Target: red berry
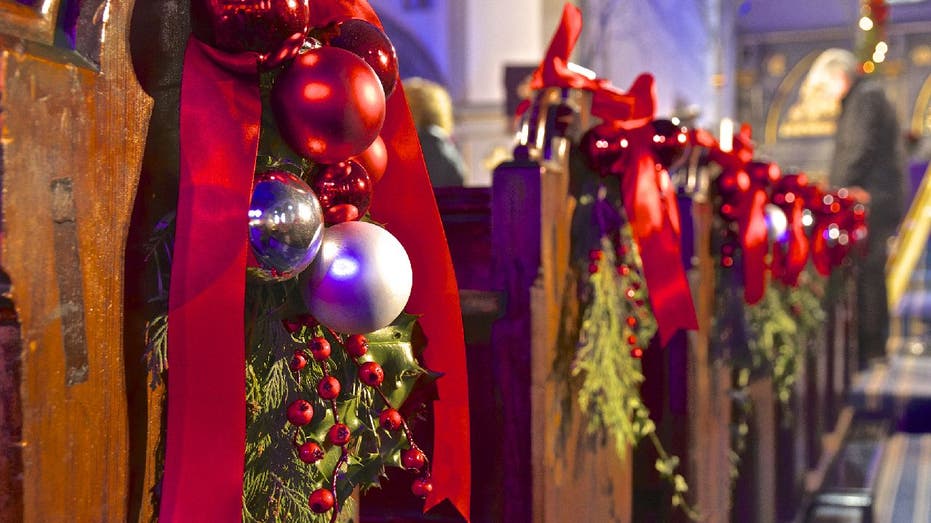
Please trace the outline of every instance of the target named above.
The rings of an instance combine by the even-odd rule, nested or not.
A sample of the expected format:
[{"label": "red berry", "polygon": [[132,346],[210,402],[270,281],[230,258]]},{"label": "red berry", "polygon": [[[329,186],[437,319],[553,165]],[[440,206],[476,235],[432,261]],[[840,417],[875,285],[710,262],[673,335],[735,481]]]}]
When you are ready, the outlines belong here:
[{"label": "red berry", "polygon": [[335,498],[332,492],[329,489],[321,488],[312,492],[308,500],[311,510],[316,513],[324,513],[332,509],[335,503]]},{"label": "red berry", "polygon": [[307,362],[306,356],[302,353],[296,351],[289,364],[290,368],[293,372],[297,372],[301,370],[306,366]]},{"label": "red berry", "polygon": [[598,261],[602,259],[603,254],[601,250],[594,249],[589,251],[589,260],[593,262]]},{"label": "red berry", "polygon": [[311,464],[318,461],[324,457],[324,453],[321,447],[315,442],[311,441],[307,441],[300,445],[298,451],[298,455],[300,460],[305,463]]},{"label": "red berry", "polygon": [[403,419],[400,413],[395,409],[390,408],[381,412],[379,416],[379,421],[382,428],[391,431],[400,429],[403,423]]},{"label": "red berry", "polygon": [[328,430],[328,441],[332,444],[338,446],[344,446],[349,442],[351,434],[349,427],[341,423],[336,423]]},{"label": "red berry", "polygon": [[634,289],[630,288],[632,289],[627,289],[626,293],[625,293],[628,299],[632,299],[635,297],[635,293]]},{"label": "red berry", "polygon": [[643,355],[643,350],[639,347],[634,347],[630,352],[631,356],[636,359],[640,359]]},{"label": "red berry", "polygon": [[363,335],[355,334],[350,336],[346,339],[345,346],[346,351],[351,357],[356,358],[360,357],[366,354],[368,350],[367,340]]},{"label": "red berry", "polygon": [[637,324],[637,319],[633,316],[627,316],[626,321],[627,325],[631,327],[635,327]]},{"label": "red berry", "polygon": [[329,400],[337,399],[341,390],[341,386],[337,378],[330,376],[325,376],[318,382],[317,389],[318,394],[322,399]]},{"label": "red berry", "polygon": [[629,335],[627,339],[628,344],[632,345],[636,344],[637,340],[636,336],[632,335]]},{"label": "red berry", "polygon": [[426,462],[426,456],[419,448],[412,448],[403,450],[401,454],[401,462],[405,469],[412,470],[421,470],[424,466]]},{"label": "red berry", "polygon": [[364,363],[359,367],[358,374],[359,379],[368,386],[375,387],[380,386],[384,380],[384,372],[381,366],[376,362],[370,361]]},{"label": "red berry", "polygon": [[304,325],[297,319],[282,319],[282,324],[286,330],[289,334],[293,334],[299,331]]},{"label": "red berry", "polygon": [[424,498],[432,492],[433,488],[433,484],[431,478],[416,478],[411,485],[411,492],[415,495],[419,497]]},{"label": "red berry", "polygon": [[630,269],[628,265],[620,265],[618,268],[618,274],[623,275],[621,276],[626,276],[630,274]]},{"label": "red berry", "polygon": [[298,399],[290,404],[287,410],[287,417],[290,423],[299,426],[307,425],[313,417],[314,411],[312,405],[304,399]]},{"label": "red berry", "polygon": [[589,274],[594,274],[598,272],[598,264],[594,262],[593,262],[589,264],[588,269]]},{"label": "red berry", "polygon": [[309,350],[316,361],[323,361],[329,359],[331,352],[331,347],[328,341],[324,338],[319,336],[311,339],[307,344]]}]

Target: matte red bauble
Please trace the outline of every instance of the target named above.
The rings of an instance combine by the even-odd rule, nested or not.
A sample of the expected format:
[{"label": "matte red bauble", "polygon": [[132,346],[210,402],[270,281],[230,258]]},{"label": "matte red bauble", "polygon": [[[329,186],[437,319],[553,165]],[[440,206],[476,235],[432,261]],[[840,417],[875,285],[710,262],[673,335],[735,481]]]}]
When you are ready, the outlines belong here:
[{"label": "matte red bauble", "polygon": [[652,147],[658,162],[667,170],[677,167],[685,158],[690,147],[688,129],[669,120],[662,119],[652,121],[653,132]]},{"label": "matte red bauble", "polygon": [[324,211],[324,220],[326,225],[358,220],[366,213],[370,205],[373,193],[372,183],[364,168],[357,161],[350,160],[340,163],[320,166],[313,176],[311,185]]},{"label": "matte red bauble", "polygon": [[580,148],[583,159],[588,166],[603,176],[609,175],[614,164],[622,159],[626,152],[628,143],[624,131],[608,124],[599,124],[585,133],[580,142]]},{"label": "matte red bauble", "polygon": [[380,136],[362,153],[352,159],[357,162],[364,168],[370,179],[373,184],[378,183],[386,171],[388,162],[388,155],[385,143]]},{"label": "matte red bauble", "polygon": [[297,57],[279,76],[271,92],[271,105],[282,137],[296,152],[313,161],[328,164],[344,161],[365,151],[378,136],[384,122],[386,109],[384,92],[374,71],[360,58],[351,52],[336,47],[323,47],[310,50]]},{"label": "matte red bauble", "polygon": [[364,20],[358,19],[348,19],[336,24],[336,30],[338,34],[329,40],[329,45],[351,51],[362,58],[372,67],[379,79],[387,97],[391,94],[395,88],[398,78],[398,59],[393,45],[384,32],[374,25]]},{"label": "matte red bauble", "polygon": [[304,41],[309,25],[310,13],[309,0],[191,0],[192,31],[197,39],[217,49],[233,53],[249,51],[258,53],[261,60],[273,65],[296,55]]}]

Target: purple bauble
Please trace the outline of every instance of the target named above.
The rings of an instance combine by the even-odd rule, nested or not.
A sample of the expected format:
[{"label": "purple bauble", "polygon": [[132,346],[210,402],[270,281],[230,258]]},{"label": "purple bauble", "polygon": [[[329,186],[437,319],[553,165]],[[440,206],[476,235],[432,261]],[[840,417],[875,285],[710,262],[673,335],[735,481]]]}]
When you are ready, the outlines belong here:
[{"label": "purple bauble", "polygon": [[358,19],[348,19],[336,24],[337,35],[329,39],[329,45],[350,51],[358,55],[373,68],[383,87],[386,97],[392,93],[398,80],[398,59],[393,45],[383,31],[374,25],[364,20]]},{"label": "purple bauble", "polygon": [[385,327],[392,323],[403,310],[411,293],[413,276],[410,260],[404,248],[396,238],[383,228],[367,222],[344,222],[328,228],[319,256],[301,276],[301,288],[308,311],[323,325],[343,333],[368,333]]},{"label": "purple bauble", "polygon": [[279,63],[295,55],[303,43],[309,27],[310,13],[309,0],[191,0],[192,31],[199,40],[217,49],[232,53],[251,51],[259,54],[262,61],[267,61],[269,66]]},{"label": "purple bauble", "polygon": [[254,182],[249,212],[249,243],[258,265],[250,268],[250,273],[262,279],[277,281],[292,278],[309,266],[321,248],[323,233],[323,218],[322,209],[316,196],[305,182],[291,173],[280,171],[258,174]]}]

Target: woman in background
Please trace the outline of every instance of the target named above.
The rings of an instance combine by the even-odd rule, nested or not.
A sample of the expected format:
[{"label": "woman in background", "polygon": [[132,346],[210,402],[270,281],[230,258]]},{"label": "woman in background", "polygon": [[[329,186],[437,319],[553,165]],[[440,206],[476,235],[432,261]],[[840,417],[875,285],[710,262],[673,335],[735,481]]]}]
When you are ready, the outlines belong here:
[{"label": "woman in background", "polygon": [[455,186],[463,185],[465,174],[465,168],[463,160],[451,137],[454,125],[451,99],[446,89],[439,84],[422,78],[410,78],[403,81],[404,90],[407,97],[422,148],[427,169],[434,187]]}]

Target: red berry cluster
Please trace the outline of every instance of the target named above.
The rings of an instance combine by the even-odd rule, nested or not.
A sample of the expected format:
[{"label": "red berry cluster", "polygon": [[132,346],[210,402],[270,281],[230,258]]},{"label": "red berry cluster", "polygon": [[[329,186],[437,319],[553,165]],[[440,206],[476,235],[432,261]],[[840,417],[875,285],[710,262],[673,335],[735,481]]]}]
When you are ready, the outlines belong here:
[{"label": "red berry cluster", "polygon": [[[633,269],[624,261],[630,251],[628,246],[623,242],[620,233],[615,233],[612,237],[612,242],[616,246],[615,251],[617,263],[617,274],[622,277],[629,277]],[[642,307],[646,304],[643,299],[637,298],[637,292],[642,286],[637,282],[632,282],[629,288],[625,290],[624,295],[631,304],[636,307]],[[604,251],[592,248],[589,252],[589,263],[588,270],[589,274],[596,274],[599,269],[599,262],[603,259]],[[627,342],[630,346],[630,356],[638,359],[643,356],[643,350],[638,344],[638,339],[634,334],[627,337]],[[639,322],[635,316],[631,315],[626,318],[626,325],[632,329],[636,328]]]},{"label": "red berry cluster", "polygon": [[[315,333],[306,342],[306,349],[297,349],[288,364],[293,373],[300,373],[312,359],[319,365],[323,375],[316,384],[316,392],[320,399],[328,402],[335,422],[327,432],[327,443],[341,448],[341,455],[333,471],[330,486],[315,490],[309,497],[309,507],[316,513],[325,513],[335,508],[331,521],[335,521],[339,511],[336,484],[338,473],[348,461],[349,455],[348,445],[352,437],[351,429],[340,420],[336,401],[342,389],[341,383],[330,371],[332,347],[327,338],[322,335],[322,327],[312,317],[306,316],[293,320],[284,321],[285,328],[294,336],[302,340],[307,333]],[[330,336],[341,344],[352,362],[356,365],[356,374],[359,381],[373,389],[383,401],[385,408],[379,413],[379,423],[382,429],[389,431],[403,430],[410,447],[401,453],[401,462],[404,468],[418,473],[418,477],[412,483],[411,490],[416,496],[425,497],[432,491],[433,485],[427,465],[427,458],[414,441],[412,432],[399,411],[391,405],[390,401],[380,388],[385,378],[384,370],[376,361],[360,361],[368,352],[368,342],[364,335],[354,334],[344,338],[332,330],[328,330]],[[313,464],[324,458],[324,451],[320,444],[312,440],[300,441],[299,435],[300,428],[310,423],[314,414],[313,405],[305,399],[296,399],[287,408],[287,420],[297,427],[293,439],[298,459],[307,464]]]}]

